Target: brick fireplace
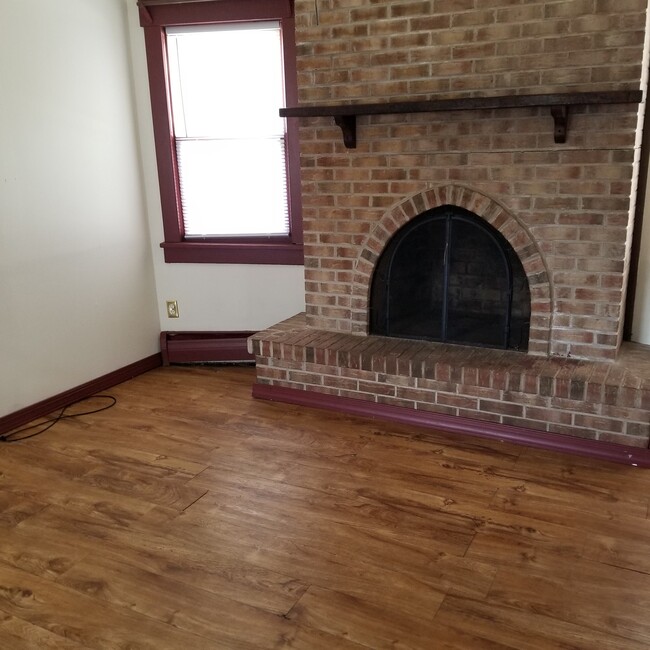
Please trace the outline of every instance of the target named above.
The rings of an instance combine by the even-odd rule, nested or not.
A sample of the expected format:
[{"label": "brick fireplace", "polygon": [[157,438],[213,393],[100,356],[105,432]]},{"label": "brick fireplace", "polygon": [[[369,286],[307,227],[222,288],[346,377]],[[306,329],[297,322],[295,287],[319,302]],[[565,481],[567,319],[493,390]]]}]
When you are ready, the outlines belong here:
[{"label": "brick fireplace", "polygon": [[[621,343],[639,160],[640,109],[638,103],[582,104],[569,106],[566,142],[555,142],[552,112],[542,106],[363,115],[357,119],[356,148],[347,148],[331,117],[300,118],[301,169],[305,242],[305,312],[252,338],[257,360],[257,394],[277,398],[283,391],[304,391],[343,400],[355,400],[501,427],[512,427],[647,448],[650,435],[650,357],[645,350]],[[514,0],[432,0],[395,2],[352,0],[295,0],[300,105],[344,105],[436,99],[581,93],[645,89],[645,0],[577,0],[522,3]],[[376,263],[396,233],[428,210],[447,206],[468,210],[505,239],[521,261],[530,292],[530,332],[526,353],[369,335],[369,299]]]}]

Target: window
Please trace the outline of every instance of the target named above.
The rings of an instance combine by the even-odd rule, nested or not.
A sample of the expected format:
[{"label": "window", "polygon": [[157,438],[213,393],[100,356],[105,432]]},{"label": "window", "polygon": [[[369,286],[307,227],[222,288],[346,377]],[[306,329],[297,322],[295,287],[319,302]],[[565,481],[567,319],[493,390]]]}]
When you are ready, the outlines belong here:
[{"label": "window", "polygon": [[303,264],[297,137],[297,125],[278,116],[280,107],[297,102],[293,8],[291,0],[208,0],[159,4],[154,0],[140,0],[140,16],[145,35],[165,241],[161,244],[167,262],[203,262]]}]

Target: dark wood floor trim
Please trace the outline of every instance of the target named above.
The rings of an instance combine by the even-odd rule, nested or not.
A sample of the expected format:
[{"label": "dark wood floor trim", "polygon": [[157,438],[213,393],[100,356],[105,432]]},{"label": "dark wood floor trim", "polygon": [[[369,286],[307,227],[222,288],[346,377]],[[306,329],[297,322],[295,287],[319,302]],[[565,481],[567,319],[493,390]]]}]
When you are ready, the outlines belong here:
[{"label": "dark wood floor trim", "polygon": [[247,349],[247,339],[256,332],[248,331],[226,332],[181,332],[163,331],[160,337],[163,365],[168,365],[172,363],[189,363],[239,361],[254,361],[254,357]]},{"label": "dark wood floor trim", "polygon": [[105,390],[162,365],[161,353],[157,353],[73,388],[7,415],[0,418],[0,435],[22,426],[36,419],[47,415],[67,405]]},{"label": "dark wood floor trim", "polygon": [[467,418],[414,410],[399,406],[389,405],[303,390],[262,384],[253,384],[253,397],[257,398],[337,411],[370,418],[374,418],[436,429],[443,431],[499,440],[544,449],[589,457],[646,468],[650,468],[650,450],[647,449],[591,440]]}]

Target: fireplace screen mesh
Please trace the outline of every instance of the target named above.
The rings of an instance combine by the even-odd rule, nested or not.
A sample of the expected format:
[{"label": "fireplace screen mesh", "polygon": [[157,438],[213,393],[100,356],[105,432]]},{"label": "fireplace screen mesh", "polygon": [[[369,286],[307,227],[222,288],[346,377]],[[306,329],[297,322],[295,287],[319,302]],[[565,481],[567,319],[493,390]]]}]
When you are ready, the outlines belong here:
[{"label": "fireplace screen mesh", "polygon": [[497,230],[469,211],[455,206],[443,206],[425,212],[409,222],[391,239],[378,261],[372,281],[370,300],[370,332],[379,335],[521,350],[527,350],[530,315],[530,294],[527,279],[519,258],[508,242]]}]

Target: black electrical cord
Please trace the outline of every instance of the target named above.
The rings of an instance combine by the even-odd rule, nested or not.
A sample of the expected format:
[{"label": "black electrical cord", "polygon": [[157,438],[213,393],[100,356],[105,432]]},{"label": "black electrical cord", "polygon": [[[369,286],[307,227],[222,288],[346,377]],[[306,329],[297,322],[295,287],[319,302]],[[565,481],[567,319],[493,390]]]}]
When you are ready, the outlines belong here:
[{"label": "black electrical cord", "polygon": [[[71,403],[63,407],[57,415],[38,423],[31,425],[0,435],[0,443],[10,443],[22,441],[39,435],[47,431],[60,421],[92,414],[98,413],[111,408],[117,403],[117,399],[110,395],[98,395],[87,397]],[[108,405],[92,410],[76,413],[67,414],[66,411],[71,407],[84,402],[96,399],[106,399],[111,401]],[[38,429],[42,427],[41,429],[28,435],[20,435],[37,428]]]}]

